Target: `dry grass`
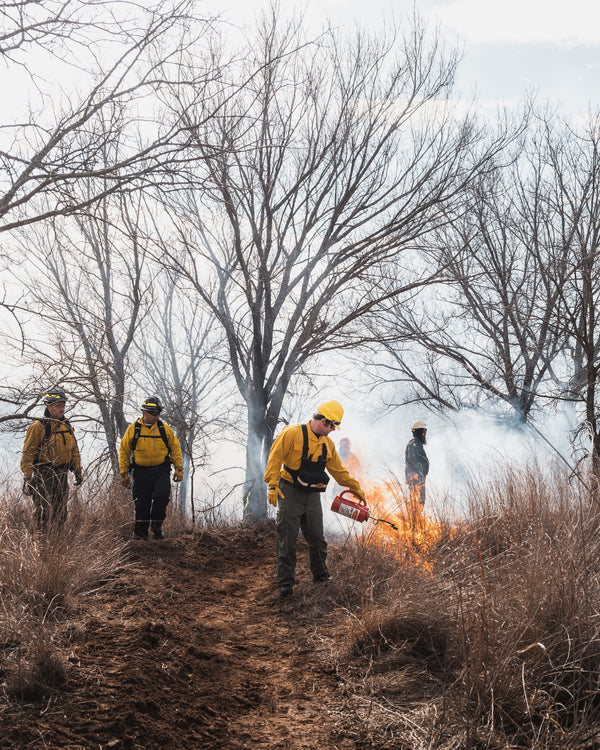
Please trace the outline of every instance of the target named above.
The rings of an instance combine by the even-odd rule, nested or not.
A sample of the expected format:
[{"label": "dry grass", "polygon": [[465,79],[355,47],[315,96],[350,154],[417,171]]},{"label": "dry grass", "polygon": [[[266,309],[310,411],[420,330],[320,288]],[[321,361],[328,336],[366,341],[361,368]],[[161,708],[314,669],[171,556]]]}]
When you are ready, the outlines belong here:
[{"label": "dry grass", "polygon": [[121,515],[117,512],[117,500],[109,493],[91,509],[77,494],[70,500],[68,521],[63,529],[51,529],[45,534],[39,534],[32,526],[32,510],[28,502],[16,492],[7,489],[3,494],[4,501],[0,509],[0,642],[2,646],[2,682],[5,693],[24,699],[35,697],[61,685],[66,675],[60,643],[60,625],[73,616],[86,596],[115,575],[124,565],[125,539]]},{"label": "dry grass", "polygon": [[[600,731],[598,688],[600,669],[600,513],[579,489],[559,476],[550,477],[535,467],[522,471],[503,469],[494,477],[472,482],[469,518],[451,527],[437,518],[435,543],[402,538],[366,523],[330,554],[334,580],[303,609],[303,616],[314,615],[316,624],[334,608],[338,608],[335,659],[344,681],[343,732],[363,750],[396,748],[454,750],[591,748]],[[114,494],[73,497],[66,527],[42,537],[31,529],[31,510],[17,494],[5,491],[0,513],[0,634],[3,651],[0,677],[5,694],[23,699],[58,690],[65,676],[60,627],[76,617],[88,594],[118,574],[125,564],[124,550],[131,531],[132,506],[117,489]],[[167,527],[172,534],[184,529],[186,519],[170,516]],[[229,542],[236,529],[222,527],[223,540]],[[200,526],[197,539],[206,546],[204,523]]]},{"label": "dry grass", "polygon": [[[407,557],[404,543],[399,539],[394,562],[394,549],[360,539],[344,547],[335,570],[344,577],[337,589],[355,593],[339,598],[348,615],[340,659],[356,677],[358,690],[372,698],[367,748],[406,747],[515,748],[577,747],[596,728],[600,666],[599,512],[562,477],[548,477],[535,467],[521,472],[504,469],[494,479],[472,485],[470,516],[441,543]],[[428,717],[424,725],[407,724],[407,709]],[[357,564],[364,574],[359,594],[355,574]]]}]

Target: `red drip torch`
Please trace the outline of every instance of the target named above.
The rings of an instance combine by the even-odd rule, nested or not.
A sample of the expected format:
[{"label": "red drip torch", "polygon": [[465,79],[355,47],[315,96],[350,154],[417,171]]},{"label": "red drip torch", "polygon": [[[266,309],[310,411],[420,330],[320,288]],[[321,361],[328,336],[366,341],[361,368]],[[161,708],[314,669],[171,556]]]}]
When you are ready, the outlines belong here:
[{"label": "red drip torch", "polygon": [[[370,519],[376,524],[381,522],[389,524],[393,529],[398,530],[397,526],[389,521],[382,519],[372,517],[365,500],[360,499],[355,493],[350,490],[345,490],[335,497],[332,503],[331,510],[339,514],[360,522],[364,522]],[[349,494],[358,501],[351,500],[344,496]]]}]

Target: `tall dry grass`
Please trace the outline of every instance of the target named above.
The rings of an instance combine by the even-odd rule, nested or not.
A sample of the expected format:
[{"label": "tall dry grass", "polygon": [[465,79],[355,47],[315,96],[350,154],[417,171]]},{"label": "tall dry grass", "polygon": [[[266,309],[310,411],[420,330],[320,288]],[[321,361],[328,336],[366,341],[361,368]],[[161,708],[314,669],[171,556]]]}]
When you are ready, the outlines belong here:
[{"label": "tall dry grass", "polygon": [[[0,686],[6,698],[20,700],[36,699],[60,687],[66,678],[66,659],[69,638],[90,596],[117,577],[128,566],[128,550],[133,531],[133,503],[131,493],[118,487],[107,490],[105,483],[90,474],[82,488],[70,492],[67,521],[64,526],[41,533],[34,526],[33,501],[0,477]],[[168,507],[165,529],[167,537],[177,537],[190,531],[190,519],[176,509],[174,501]],[[226,524],[221,512],[221,503],[213,498],[205,513],[199,511],[195,530],[200,531],[212,523]]]},{"label": "tall dry grass", "polygon": [[0,674],[3,691],[6,695],[24,699],[36,697],[61,684],[65,677],[64,659],[61,644],[61,624],[73,617],[87,596],[116,575],[125,565],[125,551],[131,512],[124,506],[121,495],[110,493],[96,495],[92,503],[88,494],[77,492],[70,498],[68,519],[63,528],[51,528],[43,535],[34,529],[32,501],[5,484],[0,503],[0,640],[2,651]]},{"label": "tall dry grass", "polygon": [[414,546],[410,555],[405,540],[387,538],[380,544],[372,531],[344,545],[334,562],[337,578],[334,595],[348,615],[338,638],[344,646],[339,655],[356,681],[348,704],[365,730],[361,747],[462,748],[582,748],[591,736],[600,735],[599,679],[600,675],[600,514],[581,486],[569,483],[565,476],[547,474],[534,466],[526,469],[500,468],[494,477],[474,479],[469,489],[470,511],[463,523],[451,525],[435,518],[436,541]]}]

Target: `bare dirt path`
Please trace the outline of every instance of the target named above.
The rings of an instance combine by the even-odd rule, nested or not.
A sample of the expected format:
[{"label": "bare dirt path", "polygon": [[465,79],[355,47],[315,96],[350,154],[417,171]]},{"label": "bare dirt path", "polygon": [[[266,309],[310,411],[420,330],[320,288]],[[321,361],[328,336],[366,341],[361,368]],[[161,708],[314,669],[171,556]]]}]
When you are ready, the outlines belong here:
[{"label": "bare dirt path", "polygon": [[299,542],[299,592],[282,601],[274,584],[274,528],[270,528],[223,530],[159,542],[132,543],[128,568],[114,581],[100,590],[63,635],[69,653],[65,684],[48,695],[29,702],[14,702],[1,712],[0,748],[137,749],[253,748],[291,750],[347,750],[358,746],[341,736],[337,719],[343,700],[330,653],[332,644],[327,634],[331,608],[326,586],[314,586],[309,578],[305,544]]}]

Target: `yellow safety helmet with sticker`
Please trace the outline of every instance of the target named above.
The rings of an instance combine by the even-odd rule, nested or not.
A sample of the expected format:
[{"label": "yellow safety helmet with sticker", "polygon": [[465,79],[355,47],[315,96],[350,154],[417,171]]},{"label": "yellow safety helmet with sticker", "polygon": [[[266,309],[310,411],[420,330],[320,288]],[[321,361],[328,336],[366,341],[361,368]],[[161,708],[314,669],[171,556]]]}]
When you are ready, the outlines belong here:
[{"label": "yellow safety helmet with sticker", "polygon": [[151,414],[160,414],[162,410],[162,404],[159,398],[152,396],[145,399],[141,406],[142,411],[145,411]]},{"label": "yellow safety helmet with sticker", "polygon": [[43,402],[45,404],[53,404],[63,402],[64,404],[67,400],[65,393],[59,390],[53,390],[48,392],[44,395]]}]

